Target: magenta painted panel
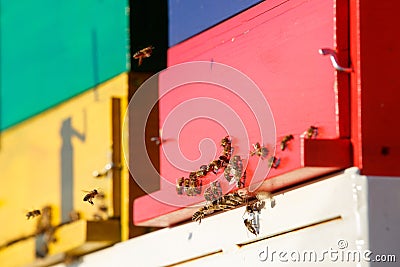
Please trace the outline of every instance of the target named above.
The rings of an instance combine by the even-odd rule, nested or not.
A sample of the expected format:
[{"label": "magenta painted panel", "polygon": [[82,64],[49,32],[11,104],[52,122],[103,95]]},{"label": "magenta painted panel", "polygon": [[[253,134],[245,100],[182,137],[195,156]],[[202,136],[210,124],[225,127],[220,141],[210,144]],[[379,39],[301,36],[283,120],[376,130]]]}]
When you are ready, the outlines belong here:
[{"label": "magenta painted panel", "polygon": [[[160,125],[162,129],[170,113],[183,102],[201,97],[207,97],[221,101],[230,107],[237,118],[233,116],[225,119],[241,119],[248,135],[248,140],[238,140],[233,136],[233,145],[246,143],[250,145],[257,141],[269,143],[271,135],[277,143],[276,154],[281,160],[279,168],[270,171],[266,179],[297,169],[301,167],[300,137],[311,124],[319,127],[319,137],[326,139],[338,138],[338,126],[335,93],[335,74],[328,58],[320,56],[317,50],[324,47],[334,47],[334,1],[309,1],[296,0],[292,1],[266,1],[192,38],[169,49],[168,54],[168,65],[173,66],[181,63],[193,61],[208,61],[211,71],[216,61],[233,67],[246,75],[255,82],[269,103],[276,125],[276,134],[272,132],[270,137],[261,138],[257,123],[245,97],[233,95],[227,90],[214,85],[200,84],[183,85],[170,92],[160,100]],[[161,190],[152,197],[171,194],[177,197],[176,192],[167,192],[165,183],[175,183],[176,177],[187,176],[190,168],[197,168],[202,164],[206,164],[220,153],[219,141],[227,132],[218,122],[211,119],[196,119],[182,126],[175,120],[176,126],[182,127],[179,137],[162,136],[173,141],[167,142],[160,149],[161,174],[166,180],[161,182]],[[136,200],[134,208],[134,222],[140,224],[180,208],[160,203],[149,195]],[[187,170],[179,170],[164,153],[163,149],[174,143],[178,143],[183,155],[194,162]],[[188,114],[197,108],[220,114],[221,110],[214,110],[211,105],[196,106],[192,105],[179,112]],[[295,136],[285,151],[280,151],[279,144],[280,139],[289,133]],[[267,164],[260,159],[252,157],[248,163],[248,177],[252,177],[256,164]],[[184,204],[195,204],[204,198],[181,197]],[[163,79],[160,79],[160,94],[164,88]],[[234,153],[249,153],[243,149]],[[203,139],[212,139],[216,145]]]}]

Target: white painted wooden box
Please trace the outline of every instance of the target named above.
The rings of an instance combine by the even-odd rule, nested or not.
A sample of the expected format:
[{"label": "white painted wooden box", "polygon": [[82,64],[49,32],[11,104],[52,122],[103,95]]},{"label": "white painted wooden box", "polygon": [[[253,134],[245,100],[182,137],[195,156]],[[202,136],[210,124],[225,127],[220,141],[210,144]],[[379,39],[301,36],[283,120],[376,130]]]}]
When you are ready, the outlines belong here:
[{"label": "white painted wooden box", "polygon": [[166,228],[116,245],[112,247],[83,257],[75,266],[260,266],[400,266],[400,178],[382,177],[369,177],[358,175],[358,168],[350,168],[345,171],[274,195],[275,205],[272,209],[269,201],[259,215],[260,232],[257,237],[246,230],[243,221],[244,207],[210,216],[202,220],[201,224],[192,222],[170,228]]}]

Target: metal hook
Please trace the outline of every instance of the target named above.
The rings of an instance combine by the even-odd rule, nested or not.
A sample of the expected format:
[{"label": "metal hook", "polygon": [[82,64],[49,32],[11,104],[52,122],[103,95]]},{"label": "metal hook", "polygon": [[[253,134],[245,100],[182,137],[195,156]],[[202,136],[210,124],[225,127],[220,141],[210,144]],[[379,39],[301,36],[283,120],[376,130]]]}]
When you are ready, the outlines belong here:
[{"label": "metal hook", "polygon": [[322,55],[329,55],[333,66],[336,70],[348,73],[352,72],[353,70],[352,68],[348,68],[340,66],[338,63],[336,52],[332,49],[328,48],[320,48],[318,52]]}]

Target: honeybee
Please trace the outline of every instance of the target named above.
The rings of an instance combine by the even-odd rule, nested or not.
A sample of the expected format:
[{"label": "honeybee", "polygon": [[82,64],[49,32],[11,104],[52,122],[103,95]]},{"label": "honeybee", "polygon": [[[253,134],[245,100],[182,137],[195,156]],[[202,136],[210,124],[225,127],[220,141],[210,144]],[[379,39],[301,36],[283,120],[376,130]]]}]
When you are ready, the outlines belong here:
[{"label": "honeybee", "polygon": [[259,219],[259,214],[261,211],[261,209],[265,207],[265,202],[263,201],[258,201],[254,203],[246,205],[245,214],[243,215],[244,223],[249,232],[257,236],[259,233],[260,226]]},{"label": "honeybee", "polygon": [[199,221],[199,225],[201,222],[201,221],[205,216],[214,212],[213,206],[209,205],[206,205],[202,207],[192,215],[192,221]]},{"label": "honeybee", "polygon": [[182,195],[183,193],[183,187],[185,178],[183,177],[179,178],[178,178],[176,182],[176,190],[178,195]]},{"label": "honeybee", "polygon": [[207,172],[207,165],[201,165],[199,169],[205,172],[206,174]]},{"label": "honeybee", "polygon": [[243,163],[241,158],[239,155],[235,155],[230,162],[226,167],[224,171],[224,176],[227,181],[231,183],[232,182],[232,178],[237,184],[238,185],[240,185],[240,181],[242,177],[243,171]]},{"label": "honeybee", "polygon": [[233,175],[235,179],[235,180],[239,180],[242,176],[243,170],[243,162],[240,156],[239,155],[235,155],[232,160],[232,166],[234,173],[233,171]]},{"label": "honeybee", "polygon": [[246,170],[244,170],[243,175],[237,182],[237,188],[244,188],[245,186],[247,175]]},{"label": "honeybee", "polygon": [[194,221],[199,221],[200,224],[202,219],[207,215],[211,214],[216,211],[220,211],[234,208],[239,205],[243,203],[243,198],[241,197],[236,193],[230,193],[221,197],[202,207],[197,211],[193,214],[192,219]]},{"label": "honeybee", "polygon": [[318,134],[318,127],[314,126],[310,126],[306,131],[304,134],[305,138],[309,139],[312,138],[316,138]]},{"label": "honeybee", "polygon": [[231,140],[229,136],[228,135],[224,137],[221,141],[221,146],[224,147],[228,145],[229,144],[231,144]]},{"label": "honeybee", "polygon": [[214,172],[212,173],[217,174],[219,170],[223,165],[223,161],[222,161],[218,159],[219,160],[214,160],[208,164],[207,169],[209,171]]},{"label": "honeybee", "polygon": [[256,198],[260,201],[261,201],[265,200],[270,199],[271,204],[271,208],[273,208],[275,204],[275,200],[270,192],[262,191],[260,191],[256,193]]},{"label": "honeybee", "polygon": [[[195,174],[197,178],[201,178],[205,176],[207,174],[207,170],[205,169],[200,169],[196,171]],[[204,166],[206,165],[201,165]]]},{"label": "honeybee", "polygon": [[268,163],[271,168],[277,169],[279,167],[281,160],[281,159],[274,156],[273,155],[270,159],[269,157],[269,163]]},{"label": "honeybee", "polygon": [[36,209],[37,210],[33,210],[26,213],[27,220],[30,220],[28,219],[33,218],[37,216],[41,215],[41,211]]},{"label": "honeybee", "polygon": [[287,147],[288,142],[294,139],[293,135],[291,133],[290,135],[286,135],[282,140],[280,144],[280,147],[283,152]]},{"label": "honeybee", "polygon": [[220,198],[222,195],[222,189],[221,185],[219,181],[215,181],[210,184],[210,187],[207,188],[204,193],[204,196],[207,201],[213,201]]},{"label": "honeybee", "polygon": [[142,49],[135,53],[134,52],[133,58],[139,60],[138,62],[138,66],[140,66],[142,64],[143,58],[147,58],[150,57],[154,49],[154,47],[153,46],[149,46],[147,47]]},{"label": "honeybee", "polygon": [[[185,178],[183,177],[178,179],[177,182],[177,193],[179,194],[183,194],[184,191],[184,193],[188,196],[194,196],[200,194],[201,194],[202,188],[202,181],[196,178],[195,172],[192,172],[189,177],[190,178]],[[183,190],[183,192],[182,193],[182,188]]]},{"label": "honeybee", "polygon": [[190,179],[188,178],[184,178],[183,189],[186,194],[186,195],[190,195]]},{"label": "honeybee", "polygon": [[231,170],[232,168],[230,164],[228,164],[226,168],[224,170],[224,177],[230,184],[232,181],[233,176],[231,174]]},{"label": "honeybee", "polygon": [[250,232],[253,234],[257,236],[258,233],[257,232],[256,228],[253,227],[253,220],[255,219],[251,218],[253,219],[244,219],[244,223],[246,227],[249,231]]},{"label": "honeybee", "polygon": [[230,193],[223,196],[219,199],[219,201],[228,205],[233,206],[237,206],[244,203],[246,199],[241,196],[236,192],[233,193]]},{"label": "honeybee", "polygon": [[85,192],[89,192],[84,196],[83,201],[87,201],[88,202],[92,205],[94,205],[93,199],[100,193],[95,189],[91,191],[87,191]]},{"label": "honeybee", "polygon": [[269,149],[264,146],[261,146],[259,142],[255,143],[257,144],[253,144],[254,151],[250,151],[250,156],[252,156],[256,155],[262,158],[262,159],[266,158],[269,153]]},{"label": "honeybee", "polygon": [[219,157],[219,161],[221,161],[222,166],[225,166],[229,163],[230,159],[224,155],[222,155]]},{"label": "honeybee", "polygon": [[225,136],[221,141],[221,146],[223,147],[222,156],[226,157],[229,160],[232,153],[232,142],[229,136]]},{"label": "honeybee", "polygon": [[192,195],[197,195],[201,194],[202,190],[202,180],[200,180],[196,178],[197,179],[191,179],[190,182],[190,186],[192,189]]}]

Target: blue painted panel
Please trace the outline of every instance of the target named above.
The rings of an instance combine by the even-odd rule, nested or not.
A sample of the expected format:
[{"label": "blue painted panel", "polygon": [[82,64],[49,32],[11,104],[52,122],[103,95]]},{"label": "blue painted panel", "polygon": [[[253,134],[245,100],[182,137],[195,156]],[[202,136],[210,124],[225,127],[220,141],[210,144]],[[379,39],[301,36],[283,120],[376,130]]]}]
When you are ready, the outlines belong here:
[{"label": "blue painted panel", "polygon": [[260,0],[168,0],[169,8],[169,45],[170,47],[213,26],[226,19],[262,1]]},{"label": "blue painted panel", "polygon": [[61,0],[57,1],[47,0],[15,0],[0,0],[1,13],[0,20],[0,62],[1,96],[0,103],[1,129],[5,129],[10,127],[105,81],[127,70],[128,18],[126,12],[128,1],[124,0]]}]

